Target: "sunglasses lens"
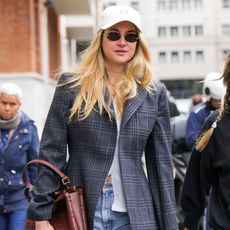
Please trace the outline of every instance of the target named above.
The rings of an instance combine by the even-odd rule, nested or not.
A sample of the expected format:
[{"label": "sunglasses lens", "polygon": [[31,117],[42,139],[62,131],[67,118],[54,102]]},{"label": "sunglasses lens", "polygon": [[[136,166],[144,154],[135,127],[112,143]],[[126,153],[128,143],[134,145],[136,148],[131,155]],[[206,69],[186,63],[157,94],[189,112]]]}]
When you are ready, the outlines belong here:
[{"label": "sunglasses lens", "polygon": [[121,35],[117,32],[111,32],[107,33],[107,38],[112,41],[116,41],[120,39]]},{"label": "sunglasses lens", "polygon": [[[110,31],[112,32],[109,32],[106,34],[107,38],[111,41],[118,41],[121,37],[120,33],[114,31]],[[136,42],[138,39],[138,34],[134,33],[126,33],[124,37],[127,42]]]},{"label": "sunglasses lens", "polygon": [[135,33],[127,33],[125,36],[125,40],[128,42],[136,42],[138,39],[138,35]]}]

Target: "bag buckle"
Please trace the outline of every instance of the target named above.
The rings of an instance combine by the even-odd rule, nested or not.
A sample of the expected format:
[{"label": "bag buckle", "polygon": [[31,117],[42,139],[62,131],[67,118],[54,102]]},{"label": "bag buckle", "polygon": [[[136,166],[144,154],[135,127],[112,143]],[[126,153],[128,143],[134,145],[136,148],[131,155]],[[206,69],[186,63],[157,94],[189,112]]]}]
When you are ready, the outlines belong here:
[{"label": "bag buckle", "polygon": [[70,183],[70,181],[68,177],[63,177],[62,180],[62,184],[68,188]]}]

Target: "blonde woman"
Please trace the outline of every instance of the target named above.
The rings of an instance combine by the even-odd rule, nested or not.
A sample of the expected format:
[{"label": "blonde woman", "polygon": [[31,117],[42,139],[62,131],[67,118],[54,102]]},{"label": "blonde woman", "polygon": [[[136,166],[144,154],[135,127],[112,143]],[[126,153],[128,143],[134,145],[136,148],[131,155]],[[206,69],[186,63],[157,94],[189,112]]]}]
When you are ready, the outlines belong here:
[{"label": "blonde woman", "polygon": [[[72,73],[62,75],[55,93],[45,126],[41,143],[40,158],[48,160],[61,169],[69,176],[72,184],[85,187],[88,224],[90,230],[109,229],[121,229],[125,230],[134,229],[144,230],[151,229],[174,230],[178,228],[176,224],[173,178],[170,145],[170,120],[165,87],[158,83],[153,83],[150,62],[150,52],[141,34],[141,22],[139,14],[133,8],[122,6],[111,6],[104,10],[99,28],[89,47]],[[37,193],[30,204],[28,212],[28,219],[37,220],[35,229],[52,229],[48,221],[52,216],[51,212],[53,201],[51,194],[60,189],[60,183],[49,169],[40,168],[36,185]],[[143,168],[142,160],[143,151],[145,152],[147,176]],[[66,163],[66,149],[68,145],[69,158]]]},{"label": "blonde woman", "polygon": [[214,230],[230,230],[230,144],[229,146],[230,134],[229,130],[230,124],[230,55],[229,55],[226,62],[224,72],[222,76],[226,89],[226,93],[224,99],[224,106],[218,111],[216,111],[207,118],[197,142],[196,147],[193,151],[192,154],[187,171],[182,193],[181,198],[181,202],[182,208],[185,214],[185,229],[192,230],[196,230],[200,219],[203,214],[206,204],[206,198],[209,194],[211,188],[211,193],[208,202],[208,225]]}]

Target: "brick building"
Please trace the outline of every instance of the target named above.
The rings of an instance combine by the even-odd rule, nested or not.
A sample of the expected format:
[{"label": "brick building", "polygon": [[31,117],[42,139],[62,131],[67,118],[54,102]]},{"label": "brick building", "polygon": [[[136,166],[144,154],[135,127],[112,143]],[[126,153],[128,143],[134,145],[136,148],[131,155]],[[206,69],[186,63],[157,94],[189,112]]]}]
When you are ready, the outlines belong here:
[{"label": "brick building", "polygon": [[[13,82],[19,85],[23,90],[24,95],[22,109],[30,115],[37,123],[40,135],[53,94],[56,83],[54,79],[55,73],[60,71],[72,64],[74,56],[77,42],[81,41],[89,40],[94,27],[91,12],[94,8],[93,0],[89,5],[90,1],[78,0],[0,0],[0,84],[4,82]],[[85,25],[79,22],[79,17],[85,16],[91,19],[91,24]],[[74,20],[69,27],[68,23],[70,15]]]}]

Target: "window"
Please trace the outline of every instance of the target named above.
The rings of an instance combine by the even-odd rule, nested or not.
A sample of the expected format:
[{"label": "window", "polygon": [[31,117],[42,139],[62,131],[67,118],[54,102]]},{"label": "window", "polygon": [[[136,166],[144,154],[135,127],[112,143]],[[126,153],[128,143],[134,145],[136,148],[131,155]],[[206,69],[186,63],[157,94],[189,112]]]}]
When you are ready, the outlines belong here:
[{"label": "window", "polygon": [[170,27],[170,34],[172,37],[177,36],[178,36],[178,27]]},{"label": "window", "polygon": [[103,7],[104,9],[110,6],[112,6],[116,5],[116,2],[110,2],[103,5]]},{"label": "window", "polygon": [[223,61],[226,61],[227,58],[230,53],[230,49],[225,49],[221,52],[223,53],[222,57],[223,55]]},{"label": "window", "polygon": [[190,0],[182,0],[182,8],[185,9],[190,9]]},{"label": "window", "polygon": [[183,56],[184,63],[191,63],[191,52],[189,51],[184,51]]},{"label": "window", "polygon": [[131,7],[137,10],[138,12],[139,8],[139,2],[137,1],[131,1]]},{"label": "window", "polygon": [[179,61],[179,57],[178,52],[174,51],[175,52],[171,52],[171,63],[178,63]]},{"label": "window", "polygon": [[189,26],[183,26],[182,30],[183,28],[183,35],[186,36],[190,36],[191,34],[191,27]]},{"label": "window", "polygon": [[204,60],[204,55],[203,51],[196,51],[196,62],[198,63],[202,63]]},{"label": "window", "polygon": [[222,0],[222,4],[223,8],[230,8],[230,0]]},{"label": "window", "polygon": [[226,24],[222,26],[223,34],[229,36],[230,36],[230,24]]},{"label": "window", "polygon": [[171,4],[169,6],[170,10],[177,10],[178,6],[178,4],[177,0],[170,0],[169,4]]},{"label": "window", "polygon": [[202,9],[203,7],[203,0],[194,0],[194,8],[197,9]]},{"label": "window", "polygon": [[158,0],[157,5],[157,9],[160,10],[165,10],[166,8],[166,4],[165,0]]},{"label": "window", "polygon": [[203,34],[203,26],[201,25],[196,25],[195,28],[195,35],[198,36],[202,36]]},{"label": "window", "polygon": [[161,37],[165,37],[166,35],[166,27],[159,27],[158,30],[158,36]]},{"label": "window", "polygon": [[[182,111],[187,108],[188,109],[191,101],[191,96],[195,94],[195,93],[199,93],[202,94],[202,84],[197,84],[198,81],[202,81],[204,79],[187,79],[185,80],[182,79],[178,80],[162,80],[162,81],[166,86],[166,87],[170,92],[172,96],[176,99],[183,99],[188,98],[188,102],[189,102],[187,107],[187,103],[183,103],[183,101],[178,101],[179,109],[182,108],[184,109]],[[183,108],[184,105],[186,108]],[[185,112],[187,112],[186,109]]]},{"label": "window", "polygon": [[166,61],[166,53],[164,52],[159,52],[158,62],[161,64],[166,63],[167,59]]}]

